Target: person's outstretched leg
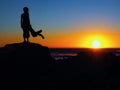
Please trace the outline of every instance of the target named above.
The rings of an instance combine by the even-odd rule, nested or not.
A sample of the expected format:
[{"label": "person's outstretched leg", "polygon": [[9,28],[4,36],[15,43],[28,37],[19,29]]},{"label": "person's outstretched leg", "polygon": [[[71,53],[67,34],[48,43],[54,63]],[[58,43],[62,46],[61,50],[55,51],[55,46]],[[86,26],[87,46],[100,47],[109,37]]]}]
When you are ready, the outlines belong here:
[{"label": "person's outstretched leg", "polygon": [[36,37],[37,36],[37,32],[30,26],[29,29],[30,32],[33,37]]},{"label": "person's outstretched leg", "polygon": [[37,34],[43,38],[41,39],[45,39],[43,35],[41,34]]}]

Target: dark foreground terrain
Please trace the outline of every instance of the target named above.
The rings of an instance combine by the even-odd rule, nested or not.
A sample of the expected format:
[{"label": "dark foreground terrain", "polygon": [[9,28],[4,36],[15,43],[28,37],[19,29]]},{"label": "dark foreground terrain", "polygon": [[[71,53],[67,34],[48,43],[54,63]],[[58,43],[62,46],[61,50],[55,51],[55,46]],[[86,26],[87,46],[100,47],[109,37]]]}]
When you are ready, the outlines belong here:
[{"label": "dark foreground terrain", "polygon": [[[64,86],[64,88],[68,89],[77,90],[83,90],[87,89],[96,90],[108,90],[112,89],[113,90],[120,89],[119,84],[120,86],[120,56],[116,56],[114,53],[110,52],[106,52],[106,50],[96,51],[88,50],[87,52],[85,49],[85,51],[78,53],[78,55],[69,59],[64,60],[56,61],[56,68],[58,76],[57,78],[59,82],[58,81],[59,89],[62,86]],[[63,87],[61,88],[62,89]]]},{"label": "dark foreground terrain", "polygon": [[76,56],[68,59],[55,61],[51,56],[48,48],[34,43],[16,43],[14,44],[9,44],[2,48],[0,48],[0,71],[1,75],[0,78],[1,88],[11,88],[14,90],[61,90],[65,89],[67,90],[71,89],[74,90],[86,90],[84,89],[99,90],[120,89],[119,84],[120,86],[120,56],[116,56],[115,54],[111,52],[107,52],[103,50],[99,51],[94,51],[90,50],[81,52]]},{"label": "dark foreground terrain", "polygon": [[50,80],[52,75],[51,74],[53,67],[54,61],[52,57],[50,55],[49,49],[46,47],[42,46],[38,44],[32,43],[15,43],[13,44],[9,44],[4,47],[0,49],[0,82],[1,82],[0,86],[4,88],[12,88],[14,90],[16,87],[16,90],[20,89],[21,90],[25,90],[22,88],[26,88],[25,89],[29,87],[30,88],[44,88],[44,89],[48,88],[48,83],[51,82],[49,83],[53,82]]}]

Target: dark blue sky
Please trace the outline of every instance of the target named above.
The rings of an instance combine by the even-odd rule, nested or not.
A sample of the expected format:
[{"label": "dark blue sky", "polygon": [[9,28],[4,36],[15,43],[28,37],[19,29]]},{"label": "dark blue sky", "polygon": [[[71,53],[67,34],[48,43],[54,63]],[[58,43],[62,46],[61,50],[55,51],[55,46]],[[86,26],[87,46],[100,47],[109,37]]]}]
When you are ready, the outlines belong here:
[{"label": "dark blue sky", "polygon": [[99,18],[104,20],[105,19],[109,21],[113,21],[115,23],[119,23],[120,21],[119,17],[120,15],[120,0],[18,0],[0,0],[0,10],[1,14],[0,21],[1,19],[0,26],[1,27],[10,27],[8,26],[15,28],[14,24],[16,24],[18,27],[19,25],[20,14],[22,13],[22,9],[24,6],[28,6],[30,9],[30,11],[31,23],[37,25],[35,26],[43,24],[46,26],[51,27],[57,27],[68,26],[72,24],[80,23],[80,24],[86,21],[93,19],[93,20],[98,18],[99,21]]}]

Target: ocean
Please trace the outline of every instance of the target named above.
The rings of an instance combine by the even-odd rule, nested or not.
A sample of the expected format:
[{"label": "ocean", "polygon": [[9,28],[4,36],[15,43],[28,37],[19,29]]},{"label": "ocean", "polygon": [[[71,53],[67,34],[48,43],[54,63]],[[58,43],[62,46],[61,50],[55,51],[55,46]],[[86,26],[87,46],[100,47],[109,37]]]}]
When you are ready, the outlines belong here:
[{"label": "ocean", "polygon": [[68,59],[68,58],[77,56],[80,52],[87,52],[92,51],[97,52],[95,51],[99,52],[98,51],[110,52],[116,55],[116,56],[120,56],[120,48],[106,48],[98,49],[84,48],[50,48],[50,53],[52,57],[56,60],[61,60]]}]

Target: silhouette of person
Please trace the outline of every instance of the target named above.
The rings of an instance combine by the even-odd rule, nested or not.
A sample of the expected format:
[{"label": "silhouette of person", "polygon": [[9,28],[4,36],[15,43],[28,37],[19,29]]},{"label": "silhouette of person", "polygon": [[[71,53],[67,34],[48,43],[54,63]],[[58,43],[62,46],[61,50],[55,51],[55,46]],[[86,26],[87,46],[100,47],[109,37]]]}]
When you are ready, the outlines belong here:
[{"label": "silhouette of person", "polygon": [[30,33],[28,32],[31,32],[32,36],[35,37],[38,35],[42,37],[43,40],[44,38],[45,37],[41,34],[39,34],[43,31],[41,30],[40,30],[36,32],[34,31],[30,23],[29,15],[29,11],[28,7],[24,7],[23,9],[24,13],[21,14],[21,27],[23,30],[23,34],[24,42],[29,42]]},{"label": "silhouette of person", "polygon": [[30,36],[29,31],[30,25],[29,12],[27,7],[24,7],[23,9],[24,13],[22,13],[21,18],[21,27],[23,30],[23,35],[24,41],[25,43],[27,39],[27,42],[29,42],[29,38]]}]

